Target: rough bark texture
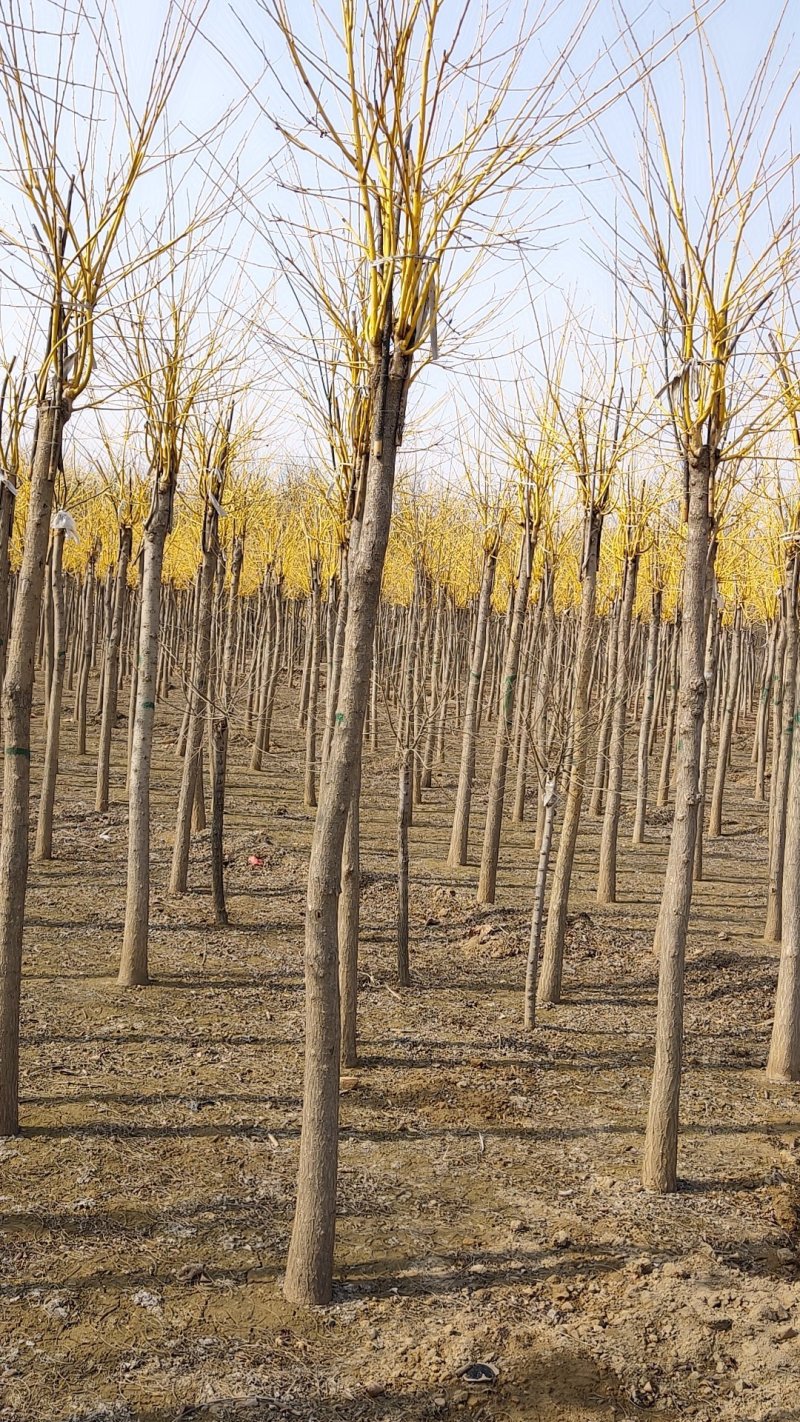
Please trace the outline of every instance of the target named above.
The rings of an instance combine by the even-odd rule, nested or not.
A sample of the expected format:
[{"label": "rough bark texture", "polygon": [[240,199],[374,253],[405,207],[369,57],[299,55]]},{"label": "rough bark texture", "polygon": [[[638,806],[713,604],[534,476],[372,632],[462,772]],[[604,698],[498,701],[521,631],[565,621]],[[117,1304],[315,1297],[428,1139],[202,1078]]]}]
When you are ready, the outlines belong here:
[{"label": "rough bark texture", "polygon": [[60,461],[63,428],[70,412],[57,395],[39,406],[38,431],[32,464],[30,493],[21,566],[19,571],[3,690],[4,758],[2,833],[0,840],[0,1137],[18,1133],[19,1013],[23,926],[28,873],[28,840],[30,805],[30,728],[37,636],[48,545],[54,482]]},{"label": "rough bark texture", "polygon": [[782,888],[782,939],[775,1007],[766,1075],[770,1080],[793,1082],[800,1080],[800,712],[795,712],[788,797]]},{"label": "rough bark texture", "polygon": [[285,1296],[295,1303],[320,1304],[329,1302],[332,1290],[337,1176],[340,1027],[338,972],[338,914],[343,844],[352,792],[360,759],[365,711],[369,693],[373,638],[392,509],[395,464],[410,361],[398,352],[389,362],[388,334],[384,339],[374,405],[373,430],[360,537],[350,577],[350,597],[340,691],[334,731],[313,832],[309,866],[305,950],[306,1015],[305,1067],[297,1200],[284,1285]]},{"label": "rough bark texture", "polygon": [[705,653],[705,591],[710,539],[709,498],[712,453],[705,447],[690,461],[688,524],[684,585],[681,672],[678,714],[678,741],[675,812],[665,879],[654,944],[659,958],[659,979],[655,1055],[642,1173],[644,1187],[659,1192],[673,1191],[677,1185],[677,1148],[682,1055],[684,965],[686,940],[692,896],[694,850],[697,820],[699,760],[706,691],[704,671]]},{"label": "rough bark texture", "polygon": [[536,989],[539,951],[544,911],[545,891],[556,806],[556,781],[548,778],[543,793],[544,821],[538,860],[526,971],[524,998],[524,1028],[531,1031],[535,1025]]},{"label": "rough bark texture", "polygon": [[477,896],[478,903],[494,903],[508,759],[512,735],[521,643],[528,604],[532,555],[531,531],[526,527],[520,552],[520,566],[503,668],[501,700],[497,723]]},{"label": "rough bark texture", "polygon": [[160,590],[165,540],[171,521],[173,482],[167,475],[157,477],[154,504],[145,527],[142,563],[136,681],[128,786],[129,814],[128,859],[125,923],[118,981],[121,986],[145,985],[149,980],[148,957],[150,870],[150,781],[158,663],[160,619]]},{"label": "rough bark texture", "polygon": [[187,890],[193,807],[195,802],[200,757],[208,704],[210,673],[212,616],[217,557],[217,514],[207,504],[204,523],[203,549],[198,596],[198,615],[195,653],[189,690],[189,717],[181,784],[179,794],[169,888],[170,893],[176,897]]},{"label": "rough bark texture", "polygon": [[132,546],[132,529],[124,525],[120,531],[119,551],[115,576],[110,632],[106,649],[106,672],[102,708],[95,805],[97,811],[104,812],[108,809],[109,801],[111,741],[117,715],[119,656],[127,592],[127,575]]},{"label": "rough bark texture", "polygon": [[788,795],[794,738],[794,722],[798,657],[797,590],[799,559],[795,557],[790,568],[784,595],[785,642],[783,656],[783,669],[779,708],[781,729],[777,763],[774,774],[774,793],[772,800],[769,873],[767,909],[764,937],[767,942],[780,942],[782,934],[782,904],[785,844]]},{"label": "rough bark texture", "polygon": [[709,823],[709,833],[713,838],[722,834],[722,819],[723,799],[739,689],[742,637],[741,613],[737,611],[734,626],[731,647],[731,654],[727,677],[725,705],[721,724]]},{"label": "rough bark texture", "polygon": [[608,779],[601,839],[597,896],[598,904],[616,903],[616,880],[618,831],[621,810],[628,694],[630,670],[629,657],[632,614],[636,591],[638,568],[638,556],[626,559],[623,591],[617,630],[617,653],[608,759]]},{"label": "rough bark texture", "polygon": [[589,685],[593,653],[596,587],[602,520],[598,515],[592,514],[587,534],[585,563],[582,572],[582,593],[574,676],[574,693],[571,728],[572,754],[565,808],[550,895],[541,976],[537,996],[540,1005],[557,1004],[560,1000],[569,892],[584,792],[588,749],[589,717]]},{"label": "rough bark texture", "polygon": [[41,861],[52,859],[53,820],[60,739],[61,714],[65,675],[66,639],[63,568],[64,529],[57,529],[53,535],[50,564],[50,574],[54,632],[53,651],[53,670],[47,722],[45,755],[38,814],[34,858]]},{"label": "rough bark texture", "polygon": [[657,807],[665,807],[669,800],[672,755],[679,689],[679,657],[681,638],[681,613],[676,612],[672,643],[670,650],[669,671],[669,681],[666,693],[667,697],[667,716],[657,798]]},{"label": "rough bark texture", "polygon": [[467,855],[471,801],[475,767],[480,693],[485,656],[490,607],[497,560],[496,549],[485,553],[468,685],[462,733],[462,748],[453,824],[448,859],[451,868],[465,864]]},{"label": "rough bark texture", "polygon": [[648,793],[650,736],[655,706],[655,694],[661,615],[662,593],[655,591],[648,634],[644,695],[638,745],[637,772],[637,793],[632,842],[637,847],[645,842]]}]

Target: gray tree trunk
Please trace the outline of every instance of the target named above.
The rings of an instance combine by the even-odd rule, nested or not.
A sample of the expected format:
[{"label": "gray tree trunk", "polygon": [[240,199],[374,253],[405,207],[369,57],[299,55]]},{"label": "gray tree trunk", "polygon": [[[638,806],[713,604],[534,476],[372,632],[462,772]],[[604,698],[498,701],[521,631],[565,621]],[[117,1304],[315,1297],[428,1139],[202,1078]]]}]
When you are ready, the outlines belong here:
[{"label": "gray tree trunk", "polygon": [[682,1061],[684,967],[686,939],[692,898],[694,845],[696,837],[700,754],[706,687],[704,672],[705,648],[705,591],[711,536],[709,501],[712,456],[707,446],[689,461],[688,527],[683,588],[683,615],[675,811],[667,867],[655,937],[659,974],[655,1054],[642,1172],[644,1187],[662,1193],[676,1190],[679,1107]]}]

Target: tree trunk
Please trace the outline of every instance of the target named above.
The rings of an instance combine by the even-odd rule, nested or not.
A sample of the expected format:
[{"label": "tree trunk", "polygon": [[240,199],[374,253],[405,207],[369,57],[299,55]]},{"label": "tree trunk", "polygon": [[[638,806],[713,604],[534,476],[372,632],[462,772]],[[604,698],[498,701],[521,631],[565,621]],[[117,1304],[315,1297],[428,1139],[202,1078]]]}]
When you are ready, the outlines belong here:
[{"label": "tree trunk", "polygon": [[693,884],[693,863],[697,818],[699,761],[706,690],[704,671],[705,649],[705,590],[710,544],[709,490],[712,476],[712,453],[706,446],[690,460],[688,524],[683,591],[683,617],[675,810],[667,867],[655,939],[659,960],[659,976],[655,1056],[641,1179],[646,1188],[663,1193],[676,1189],[679,1103],[682,1059],[684,962]]},{"label": "tree trunk", "polygon": [[412,764],[414,753],[413,728],[413,709],[418,627],[418,578],[415,576],[406,637],[406,660],[401,717],[401,745],[398,792],[397,847],[397,964],[398,982],[401,987],[409,987],[411,983],[409,957],[409,832],[412,816]]},{"label": "tree trunk", "polygon": [[127,884],[125,922],[118,982],[122,986],[146,985],[149,980],[148,949],[150,873],[150,784],[160,627],[160,591],[165,539],[170,526],[174,485],[169,475],[157,475],[153,507],[145,525],[142,558],[136,686],[128,783],[129,815]]},{"label": "tree trunk", "polygon": [[591,511],[587,516],[589,523],[587,533],[585,562],[582,571],[582,593],[574,676],[574,692],[571,726],[572,756],[564,815],[550,895],[541,976],[537,996],[540,1005],[556,1004],[560,1001],[569,893],[583,799],[588,751],[589,713],[589,684],[593,652],[596,586],[603,518]]},{"label": "tree trunk", "polygon": [[710,748],[712,734],[711,711],[717,680],[721,625],[721,615],[718,609],[715,580],[709,576],[706,606],[707,635],[704,674],[706,685],[706,694],[701,742],[698,787],[697,827],[695,841],[693,874],[695,883],[703,880],[704,818]]},{"label": "tree trunk", "polygon": [[115,577],[110,630],[106,647],[105,665],[108,673],[105,678],[98,759],[95,808],[99,812],[107,812],[109,803],[110,763],[112,736],[117,717],[119,655],[127,592],[127,575],[132,546],[132,529],[124,524],[120,530],[119,549]]},{"label": "tree trunk", "polygon": [[794,555],[789,571],[784,598],[785,641],[780,706],[782,726],[777,767],[774,777],[774,793],[771,828],[767,909],[764,937],[767,942],[780,942],[782,935],[782,906],[787,809],[792,756],[794,749],[794,727],[796,703],[796,679],[798,660],[797,592],[800,557]]},{"label": "tree trunk", "polygon": [[36,442],[32,458],[30,491],[21,566],[19,570],[3,692],[4,734],[4,767],[2,825],[0,840],[0,1137],[18,1133],[19,1015],[23,928],[28,873],[30,801],[30,729],[36,647],[49,536],[54,483],[61,459],[62,432],[70,411],[57,392],[39,406]]},{"label": "tree trunk", "polygon": [[217,562],[217,513],[207,502],[204,521],[201,573],[198,595],[198,611],[196,643],[189,690],[189,704],[190,710],[177,811],[175,836],[169,883],[170,895],[179,896],[187,892],[193,808],[199,771],[199,759],[204,733],[210,685],[211,636],[215,577]]},{"label": "tree trunk", "polygon": [[351,796],[360,759],[374,632],[391,517],[396,455],[401,432],[401,419],[410,370],[410,358],[397,351],[391,358],[388,320],[375,384],[371,446],[360,535],[350,580],[350,598],[336,727],[321,788],[310,853],[307,901],[305,967],[306,999],[305,1068],[297,1199],[284,1285],[286,1298],[297,1304],[329,1303],[332,1290],[337,1178],[340,1027],[338,972],[338,911],[344,839]]},{"label": "tree trunk", "polygon": [[655,691],[661,618],[662,591],[658,590],[653,593],[652,609],[648,635],[644,696],[638,746],[637,779],[637,797],[632,842],[635,847],[645,843],[648,792],[650,735],[655,705]]},{"label": "tree trunk", "polygon": [[360,924],[360,835],[359,814],[361,767],[359,762],[355,769],[343,848],[341,876],[341,891],[338,910],[339,972],[341,1010],[341,1064],[346,1067],[354,1067],[357,1062],[358,957]]},{"label": "tree trunk", "polygon": [[38,814],[34,856],[36,860],[44,861],[52,859],[53,820],[60,739],[61,714],[65,672],[66,642],[63,565],[64,528],[54,530],[50,561],[51,593],[53,613],[53,669],[47,723],[45,756]]},{"label": "tree trunk", "polygon": [[0,689],[4,681],[8,647],[9,609],[9,600],[11,565],[10,560],[16,501],[16,497],[7,484],[0,484]]},{"label": "tree trunk", "polygon": [[485,551],[483,571],[464,715],[461,758],[455,808],[447,865],[454,867],[466,864],[472,791],[474,778],[477,741],[477,725],[481,682],[486,649],[488,623],[497,559],[497,549]]},{"label": "tree trunk", "polygon": [[519,572],[503,666],[501,702],[499,706],[477,897],[478,903],[493,903],[495,899],[496,879],[499,853],[508,758],[512,735],[521,643],[528,605],[533,545],[530,528],[526,523],[519,555]]},{"label": "tree trunk", "polygon": [[[788,793],[782,885],[782,926],[781,949],[774,1014],[766,1076],[772,1081],[797,1082],[800,1078],[800,732],[800,713],[794,712],[794,735]],[[800,700],[795,688],[795,705]]]},{"label": "tree trunk", "polygon": [[535,1025],[535,1014],[538,959],[544,911],[545,892],[556,806],[556,782],[554,778],[547,778],[543,794],[544,812],[544,822],[539,852],[526,971],[524,998],[524,1028],[531,1031]]},{"label": "tree trunk", "polygon": [[676,611],[672,644],[670,649],[669,680],[667,691],[667,717],[657,799],[657,807],[664,808],[669,802],[671,766],[679,689],[679,655],[682,625],[682,617],[680,611]]},{"label": "tree trunk", "polygon": [[316,757],[317,735],[317,713],[320,677],[321,643],[320,610],[320,568],[315,562],[311,571],[311,590],[310,661],[308,667],[308,693],[305,722],[306,738],[304,786],[304,804],[311,809],[317,807],[317,770]]},{"label": "tree trunk", "polygon": [[239,590],[245,545],[240,535],[234,539],[231,556],[231,571],[221,671],[221,705],[215,704],[212,709],[210,747],[212,778],[211,866],[212,874],[212,894],[215,922],[220,926],[228,925],[228,917],[225,895],[224,866],[224,819],[230,715],[232,705]]},{"label": "tree trunk", "polygon": [[601,838],[597,895],[598,904],[616,903],[616,885],[618,832],[621,809],[627,711],[630,669],[630,634],[638,571],[638,555],[626,559],[623,590],[617,629],[617,649],[615,682],[610,691],[613,696],[611,731],[609,744],[607,789]]},{"label": "tree trunk", "polygon": [[709,825],[709,833],[713,838],[722,834],[722,813],[725,784],[732,739],[734,718],[738,699],[742,636],[741,613],[738,609],[735,616],[727,681],[725,704],[720,734]]},{"label": "tree trunk", "polygon": [[775,670],[778,639],[778,619],[773,624],[769,640],[763,686],[761,691],[755,740],[756,770],[755,795],[756,801],[765,802],[765,781],[769,728],[769,713]]},{"label": "tree trunk", "polygon": [[88,691],[95,636],[95,610],[96,604],[94,566],[94,555],[92,555],[87,570],[84,589],[83,626],[82,649],[75,709],[75,716],[77,723],[78,756],[83,757],[87,752],[87,713]]}]

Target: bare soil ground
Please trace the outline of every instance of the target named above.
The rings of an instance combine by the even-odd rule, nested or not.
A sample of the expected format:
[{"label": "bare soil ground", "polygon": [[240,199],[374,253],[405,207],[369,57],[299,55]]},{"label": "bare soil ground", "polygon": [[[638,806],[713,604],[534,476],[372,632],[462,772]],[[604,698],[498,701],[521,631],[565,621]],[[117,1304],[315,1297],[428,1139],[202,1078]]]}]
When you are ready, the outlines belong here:
[{"label": "bare soil ground", "polygon": [[[324,1422],[422,1422],[472,1417],[517,1422],[605,1422],[642,1416],[710,1422],[792,1422],[800,1417],[800,1098],[796,1089],[767,1087],[763,1074],[778,953],[761,942],[766,876],[763,806],[753,804],[745,730],[729,788],[725,838],[707,845],[707,881],[697,890],[689,958],[680,1193],[662,1200],[645,1194],[637,1181],[651,1065],[656,983],[651,937],[668,837],[668,815],[654,815],[648,846],[631,851],[629,819],[621,831],[620,904],[600,911],[593,903],[598,831],[590,821],[580,842],[562,1006],[543,1015],[533,1037],[521,1032],[521,988],[534,869],[531,825],[505,828],[497,908],[474,907],[475,865],[455,874],[444,867],[454,787],[445,775],[417,813],[412,846],[413,989],[399,993],[393,975],[394,774],[388,750],[368,758],[365,778],[361,1065],[343,1084],[337,1293],[331,1308],[305,1312],[286,1305],[280,1290],[295,1184],[302,1070],[304,869],[312,821],[301,805],[300,738],[287,708],[264,774],[249,772],[244,738],[233,739],[228,818],[230,929],[211,928],[206,837],[194,840],[190,896],[170,902],[166,882],[180,768],[173,751],[178,698],[160,710],[154,801],[153,987],[123,992],[114,983],[123,919],[126,836],[119,725],[111,813],[94,814],[94,757],[79,763],[66,714],[53,864],[32,871],[25,945],[22,1136],[0,1144],[0,1416],[27,1422],[168,1422],[181,1418]],[[457,1372],[476,1359],[496,1364],[499,1381],[487,1394],[467,1390]],[[484,803],[476,796],[472,849],[479,848]],[[264,868],[248,868],[247,854],[263,854]]]}]

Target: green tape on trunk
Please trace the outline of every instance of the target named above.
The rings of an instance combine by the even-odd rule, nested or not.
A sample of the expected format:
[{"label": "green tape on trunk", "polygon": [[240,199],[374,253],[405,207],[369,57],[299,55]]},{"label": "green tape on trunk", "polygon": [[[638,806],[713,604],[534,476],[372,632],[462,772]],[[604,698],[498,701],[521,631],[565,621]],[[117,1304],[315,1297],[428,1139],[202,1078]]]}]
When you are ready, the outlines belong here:
[{"label": "green tape on trunk", "polygon": [[141,703],[143,708],[148,709],[155,709],[155,701],[144,701]]},{"label": "green tape on trunk", "polygon": [[22,756],[30,759],[31,753],[30,749],[22,747],[7,747],[4,753],[8,756]]}]

